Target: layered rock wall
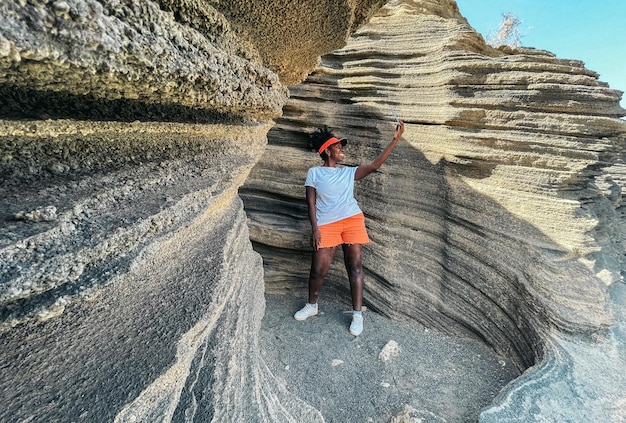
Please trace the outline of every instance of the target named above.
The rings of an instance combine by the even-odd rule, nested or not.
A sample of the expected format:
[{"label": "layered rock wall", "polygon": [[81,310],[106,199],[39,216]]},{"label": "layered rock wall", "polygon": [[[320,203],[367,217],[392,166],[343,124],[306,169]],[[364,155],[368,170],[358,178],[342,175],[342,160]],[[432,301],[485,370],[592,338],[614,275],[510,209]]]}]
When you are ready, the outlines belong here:
[{"label": "layered rock wall", "polygon": [[[624,370],[621,312],[624,286],[623,153],[626,130],[619,102],[622,93],[612,90],[580,61],[560,59],[548,52],[532,49],[493,49],[461,18],[453,2],[392,1],[350,39],[345,47],[326,56],[304,83],[290,87],[290,98],[278,123],[268,134],[269,147],[241,191],[250,220],[251,237],[264,258],[267,289],[279,292],[289,288],[305,295],[309,258],[309,229],[303,186],[307,168],[322,164],[317,154],[307,150],[307,134],[324,124],[350,140],[345,148],[348,166],[372,161],[391,139],[394,125],[391,108],[407,123],[404,138],[378,173],[356,183],[357,198],[364,212],[372,243],[364,247],[367,305],[395,319],[412,320],[451,334],[479,337],[516,361],[522,370],[534,365],[512,390],[503,395],[506,405],[496,407],[483,417],[488,421],[513,421],[521,415],[533,422],[532,412],[523,405],[539,403],[540,415],[571,419],[584,412],[592,420],[620,412],[619,382],[588,380],[572,370],[579,366],[599,369],[599,364]],[[342,261],[336,259],[322,295],[350,299]],[[555,411],[550,400],[568,397],[568,410]],[[586,384],[604,400],[579,391]],[[586,350],[587,364],[572,349]],[[573,375],[562,391],[562,374]],[[531,389],[542,386],[540,396]]]},{"label": "layered rock wall", "polygon": [[[258,346],[264,276],[270,289],[304,288],[308,264],[308,230],[302,184],[306,170],[320,160],[306,149],[308,131],[324,123],[350,138],[350,165],[373,159],[389,140],[394,126],[389,111],[393,106],[407,123],[407,134],[383,169],[357,186],[373,242],[365,250],[369,306],[393,318],[416,321],[448,333],[481,338],[524,368],[537,363],[483,414],[484,421],[514,420],[536,403],[540,416],[581,417],[593,422],[620,418],[619,400],[624,352],[622,301],[623,233],[622,205],[624,124],[620,120],[619,96],[579,62],[560,59],[538,50],[492,50],[467,24],[452,1],[394,1],[310,76],[306,84],[284,88],[308,74],[320,55],[343,46],[348,36],[371,17],[383,1],[273,2],[68,0],[0,2],[0,263],[1,421],[324,421],[320,413],[289,393],[264,365]],[[344,294],[343,269],[333,267],[326,296]],[[266,133],[284,111],[272,133],[266,155]],[[264,262],[250,247],[247,227]]]},{"label": "layered rock wall", "polygon": [[[2,345],[0,379],[0,421],[270,421],[322,421],[321,414],[287,392],[262,362],[257,341],[264,309],[262,262],[250,246],[243,207],[237,191],[264,150],[272,118],[279,116],[288,93],[261,46],[266,42],[243,32],[248,8],[258,9],[256,2],[236,2],[228,11],[245,19],[230,19],[206,1],[23,1],[0,2],[0,337]],[[328,2],[343,13],[328,28],[307,27],[313,40],[324,34],[337,48],[380,2],[335,2]],[[298,51],[305,63],[315,63],[328,46],[315,43],[309,51]],[[248,16],[258,32],[271,29],[274,21]],[[299,22],[323,20],[325,10],[311,10],[308,17],[297,16]],[[276,20],[281,10],[264,9],[265,16]],[[299,73],[307,72],[305,64],[296,66]]]}]

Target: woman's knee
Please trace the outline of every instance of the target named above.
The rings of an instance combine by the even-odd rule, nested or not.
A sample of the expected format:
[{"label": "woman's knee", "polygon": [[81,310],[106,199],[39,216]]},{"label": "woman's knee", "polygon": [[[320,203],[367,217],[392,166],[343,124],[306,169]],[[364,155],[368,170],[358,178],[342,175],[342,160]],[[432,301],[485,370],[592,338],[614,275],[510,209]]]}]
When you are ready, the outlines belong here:
[{"label": "woman's knee", "polygon": [[359,245],[345,245],[344,249],[345,267],[351,278],[361,276],[363,272],[362,267],[361,250]]},{"label": "woman's knee", "polygon": [[353,261],[350,261],[346,262],[346,269],[350,277],[351,278],[349,279],[362,277],[363,273],[362,264],[361,260],[357,260]]},{"label": "woman's knee", "polygon": [[331,264],[335,249],[325,249],[316,251],[314,254],[310,270],[310,278],[315,279],[321,279],[325,278],[329,270]]},{"label": "woman's knee", "polygon": [[328,272],[328,268],[319,265],[317,266],[313,265],[310,270],[310,279],[316,279],[314,280],[324,279],[326,276]]},{"label": "woman's knee", "polygon": [[349,270],[349,274],[351,279],[362,279],[363,275],[363,272],[361,267],[357,267],[359,268],[352,268]]}]

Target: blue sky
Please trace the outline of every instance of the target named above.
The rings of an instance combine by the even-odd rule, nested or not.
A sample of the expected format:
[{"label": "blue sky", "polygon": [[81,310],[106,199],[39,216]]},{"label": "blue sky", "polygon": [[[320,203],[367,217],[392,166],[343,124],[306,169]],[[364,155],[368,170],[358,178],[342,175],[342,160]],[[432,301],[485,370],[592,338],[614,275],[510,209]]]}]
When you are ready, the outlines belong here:
[{"label": "blue sky", "polygon": [[[503,13],[512,13],[518,17],[521,22],[518,29],[525,35],[522,39],[522,46],[548,50],[560,58],[582,60],[587,68],[600,74],[599,80],[608,83],[611,88],[626,92],[626,0],[456,0],[462,14],[476,30],[486,38],[490,31],[497,32]],[[626,107],[626,102],[623,95],[621,103],[622,107]]]}]

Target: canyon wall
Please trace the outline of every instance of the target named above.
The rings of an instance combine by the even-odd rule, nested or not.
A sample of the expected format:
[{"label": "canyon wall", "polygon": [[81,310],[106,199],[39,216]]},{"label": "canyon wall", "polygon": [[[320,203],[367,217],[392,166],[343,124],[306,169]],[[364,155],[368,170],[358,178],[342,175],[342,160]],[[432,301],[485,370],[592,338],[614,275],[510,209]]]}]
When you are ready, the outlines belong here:
[{"label": "canyon wall", "polygon": [[[607,421],[623,419],[624,347],[623,219],[622,214],[624,124],[619,96],[578,61],[558,59],[545,51],[490,49],[459,14],[454,1],[394,1],[374,15],[385,1],[354,0],[242,2],[162,0],[158,2],[74,0],[36,1],[0,2],[0,338],[3,345],[0,376],[0,421],[324,421],[321,413],[290,393],[263,363],[258,346],[259,327],[264,311],[263,290],[303,289],[309,262],[308,226],[302,186],[307,168],[321,161],[306,149],[309,130],[324,124],[348,138],[349,165],[371,160],[391,138],[393,122],[388,109],[395,108],[408,125],[404,138],[381,170],[356,186],[373,242],[364,249],[368,307],[397,320],[416,321],[448,334],[478,337],[528,371],[501,393],[480,419],[497,422],[534,419]],[[347,296],[340,263],[332,269],[325,295]],[[330,52],[303,85],[298,83]]]},{"label": "canyon wall", "polygon": [[[452,2],[391,1],[342,48],[322,58],[321,64],[303,83],[290,87],[290,97],[277,124],[268,134],[269,146],[240,192],[250,221],[251,238],[264,259],[267,291],[293,290],[306,298],[310,234],[303,185],[308,167],[322,165],[319,155],[308,150],[308,134],[324,124],[348,140],[346,165],[371,162],[391,139],[395,122],[389,109],[395,109],[407,126],[402,140],[380,171],[356,184],[357,198],[364,212],[372,242],[364,247],[367,306],[394,319],[414,321],[446,333],[480,338],[528,371],[483,413],[482,421],[620,421],[624,414],[623,373],[626,368],[624,311],[624,144],[626,132],[619,92],[611,89],[580,61],[557,58],[549,52],[527,48],[491,48],[466,22]],[[349,302],[349,288],[342,260],[335,261],[320,301],[329,296]]]},{"label": "canyon wall", "polygon": [[[280,80],[309,72],[321,54],[341,46],[351,32],[380,6],[381,1],[331,1],[336,19],[327,19],[326,10],[310,9],[306,17],[293,14],[305,8],[309,2],[291,2],[290,19],[309,23],[306,37],[333,41],[296,49],[303,65],[292,63],[285,72],[280,60],[269,58],[267,40],[245,31],[252,19],[256,30],[273,38],[274,21],[261,18],[258,2],[237,2],[220,13],[223,2],[83,0],[33,1],[0,1],[0,341],[2,345],[0,379],[0,421],[322,421],[321,414],[285,390],[260,358],[258,339],[264,309],[262,260],[251,248],[242,204],[237,191],[264,150],[272,119],[279,116],[289,93]],[[276,19],[281,15],[280,4],[264,3],[264,15]],[[274,43],[290,49],[285,40],[274,39]],[[257,15],[247,16],[251,7]]]}]

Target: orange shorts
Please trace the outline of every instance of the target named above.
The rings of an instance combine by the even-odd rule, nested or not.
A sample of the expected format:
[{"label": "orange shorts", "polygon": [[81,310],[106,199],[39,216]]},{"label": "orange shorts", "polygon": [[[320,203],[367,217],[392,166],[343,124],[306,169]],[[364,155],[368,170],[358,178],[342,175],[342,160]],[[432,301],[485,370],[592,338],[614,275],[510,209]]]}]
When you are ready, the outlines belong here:
[{"label": "orange shorts", "polygon": [[318,248],[334,247],[343,244],[365,244],[370,242],[365,225],[365,221],[363,213],[358,214],[339,221],[324,225],[318,226],[321,240]]}]

